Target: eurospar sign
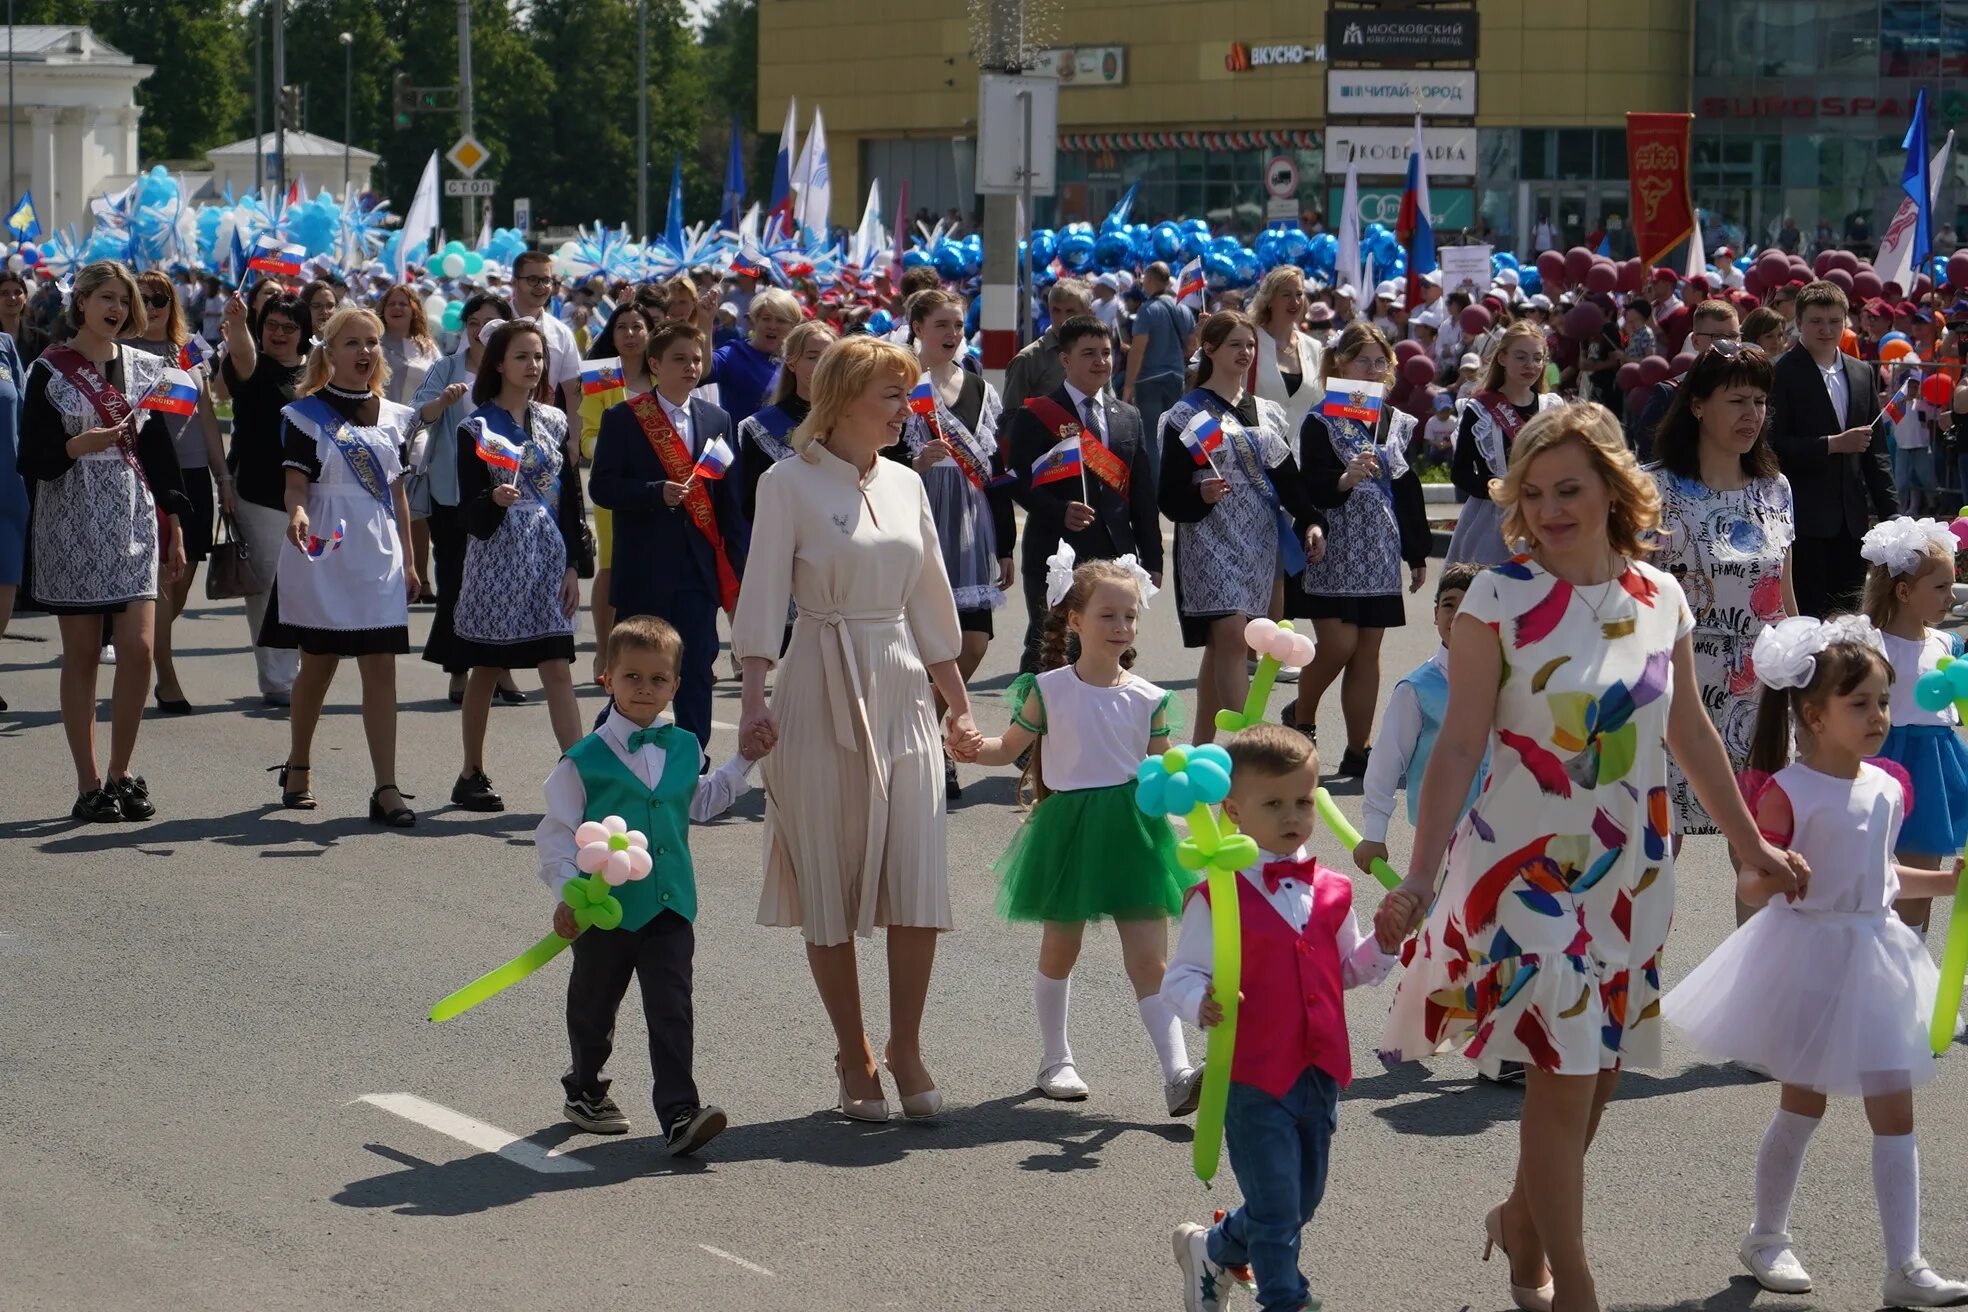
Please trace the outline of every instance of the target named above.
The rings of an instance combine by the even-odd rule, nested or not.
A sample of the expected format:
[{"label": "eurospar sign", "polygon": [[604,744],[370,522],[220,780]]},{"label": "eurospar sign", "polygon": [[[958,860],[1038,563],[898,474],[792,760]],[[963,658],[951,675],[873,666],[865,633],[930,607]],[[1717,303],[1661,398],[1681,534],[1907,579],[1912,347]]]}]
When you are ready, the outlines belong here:
[{"label": "eurospar sign", "polygon": [[1327,56],[1326,45],[1282,44],[1251,45],[1243,42],[1232,42],[1225,58],[1226,70],[1233,73],[1246,72],[1258,67],[1300,65],[1311,63],[1325,63]]}]

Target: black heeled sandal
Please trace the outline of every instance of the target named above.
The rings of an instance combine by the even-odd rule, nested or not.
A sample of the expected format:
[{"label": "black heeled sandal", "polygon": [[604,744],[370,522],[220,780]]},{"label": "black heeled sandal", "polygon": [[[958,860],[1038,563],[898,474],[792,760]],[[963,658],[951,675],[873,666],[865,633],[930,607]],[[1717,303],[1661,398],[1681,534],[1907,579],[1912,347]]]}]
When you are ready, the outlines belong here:
[{"label": "black heeled sandal", "polygon": [[310,788],[291,790],[287,788],[290,772],[311,771],[311,766],[285,763],[269,768],[268,772],[277,772],[277,785],[281,790],[281,804],[284,809],[313,810],[319,805]]},{"label": "black heeled sandal", "polygon": [[[371,793],[369,818],[372,823],[399,829],[414,827],[417,815],[400,801],[411,796],[402,792],[394,783],[381,785]],[[400,800],[396,807],[385,810],[380,801],[380,794],[385,791],[396,791]]]},{"label": "black heeled sandal", "polygon": [[495,694],[501,702],[509,706],[525,704],[530,700],[525,692],[514,687],[495,686]]}]

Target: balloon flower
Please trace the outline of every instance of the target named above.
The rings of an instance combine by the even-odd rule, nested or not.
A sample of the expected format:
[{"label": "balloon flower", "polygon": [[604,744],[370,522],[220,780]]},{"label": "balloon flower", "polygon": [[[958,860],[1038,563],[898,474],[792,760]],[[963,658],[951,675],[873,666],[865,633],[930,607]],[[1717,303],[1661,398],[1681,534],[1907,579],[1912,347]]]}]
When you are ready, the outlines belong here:
[{"label": "balloon flower", "polygon": [[1216,712],[1215,723],[1219,730],[1234,733],[1263,721],[1265,708],[1281,668],[1301,668],[1311,661],[1315,650],[1314,640],[1308,635],[1297,633],[1289,621],[1274,622],[1266,618],[1250,620],[1245,629],[1246,644],[1259,655],[1259,664],[1241,713],[1224,708]]},{"label": "balloon flower", "polygon": [[[572,878],[563,887],[561,897],[574,916],[578,933],[593,927],[610,930],[620,926],[624,910],[610,889],[647,877],[653,867],[645,834],[628,828],[623,818],[610,815],[600,822],[586,821],[577,828],[575,836],[578,847],[575,864],[585,877]],[[438,1001],[427,1018],[435,1023],[457,1016],[532,974],[573,942],[552,931],[522,954]]]},{"label": "balloon flower", "polygon": [[[1349,852],[1358,847],[1362,839],[1358,831],[1341,812],[1336,801],[1325,788],[1321,787],[1315,791],[1315,806],[1320,819]],[[1376,858],[1371,864],[1371,870],[1376,879],[1391,892],[1401,881],[1384,858]]]},{"label": "balloon flower", "polygon": [[[1958,1013],[1968,972],[1968,895],[1968,867],[1958,879],[1947,938],[1943,952],[1936,1008],[1930,1027],[1930,1047],[1937,1056],[1944,1054],[1953,1041],[1955,1019]],[[1968,722],[1968,661],[1942,656],[1938,669],[1921,675],[1915,686],[1915,701],[1922,709],[1936,713],[1953,703],[1964,722]]]},{"label": "balloon flower", "polygon": [[1191,836],[1178,844],[1177,856],[1184,869],[1206,873],[1210,897],[1214,957],[1213,994],[1223,1012],[1223,1020],[1210,1031],[1192,1155],[1195,1174],[1208,1186],[1219,1166],[1241,983],[1241,946],[1237,872],[1258,860],[1257,843],[1211,811],[1229,792],[1231,763],[1227,751],[1213,744],[1197,747],[1175,747],[1142,763],[1137,774],[1136,806],[1151,817],[1185,815]]}]

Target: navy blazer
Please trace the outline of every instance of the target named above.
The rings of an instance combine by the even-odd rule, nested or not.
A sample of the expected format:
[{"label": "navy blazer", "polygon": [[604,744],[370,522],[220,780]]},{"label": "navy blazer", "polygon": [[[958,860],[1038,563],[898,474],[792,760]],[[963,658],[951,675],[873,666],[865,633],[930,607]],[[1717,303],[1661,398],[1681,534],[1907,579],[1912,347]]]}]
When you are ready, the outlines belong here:
[{"label": "navy blazer", "polygon": [[[670,596],[680,591],[718,593],[715,560],[710,545],[682,506],[666,506],[662,490],[668,476],[627,401],[608,407],[601,420],[588,487],[593,502],[614,512],[610,600],[619,614],[662,613]],[[724,549],[734,571],[743,577],[746,535],[734,470],[721,479],[706,480]],[[725,410],[694,396],[689,402],[692,425],[692,455],[699,454],[707,442],[720,435],[736,451],[732,422]]]}]

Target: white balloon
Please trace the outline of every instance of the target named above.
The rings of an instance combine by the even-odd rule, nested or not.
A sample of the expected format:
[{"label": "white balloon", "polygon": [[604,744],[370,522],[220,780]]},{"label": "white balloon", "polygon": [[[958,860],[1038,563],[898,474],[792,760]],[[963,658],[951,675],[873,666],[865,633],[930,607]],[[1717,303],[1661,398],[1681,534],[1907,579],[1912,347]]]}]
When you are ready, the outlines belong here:
[{"label": "white balloon", "polygon": [[621,816],[610,815],[605,817],[602,822],[611,835],[627,833],[628,828],[627,823]]},{"label": "white balloon", "polygon": [[460,254],[454,252],[445,256],[441,263],[442,272],[448,277],[455,278],[460,277],[465,271],[465,258]]},{"label": "white balloon", "polygon": [[602,869],[603,877],[608,884],[618,886],[631,878],[631,863],[627,852],[611,851],[608,855]]},{"label": "white balloon", "polygon": [[1291,655],[1282,663],[1297,667],[1303,667],[1311,662],[1316,652],[1316,641],[1310,634],[1291,634]]},{"label": "white balloon", "polygon": [[428,322],[434,325],[442,322],[447,306],[447,301],[442,295],[433,294],[424,301],[424,310]]},{"label": "white balloon", "polygon": [[625,854],[629,861],[632,880],[639,880],[647,876],[653,868],[653,859],[646,847],[633,847]]},{"label": "white balloon", "polygon": [[576,861],[577,869],[591,875],[601,870],[605,864],[610,854],[605,843],[594,843],[582,846],[577,852]]},{"label": "white balloon", "polygon": [[1268,618],[1260,617],[1250,620],[1245,629],[1246,644],[1255,649],[1261,650],[1271,637],[1279,632],[1279,626]]},{"label": "white balloon", "polygon": [[591,844],[605,844],[608,837],[608,831],[604,825],[595,821],[585,821],[575,830],[575,839],[578,845],[584,847]]},{"label": "white balloon", "polygon": [[25,267],[25,260],[18,254],[12,254],[7,259],[6,266],[9,272],[20,273]]}]

